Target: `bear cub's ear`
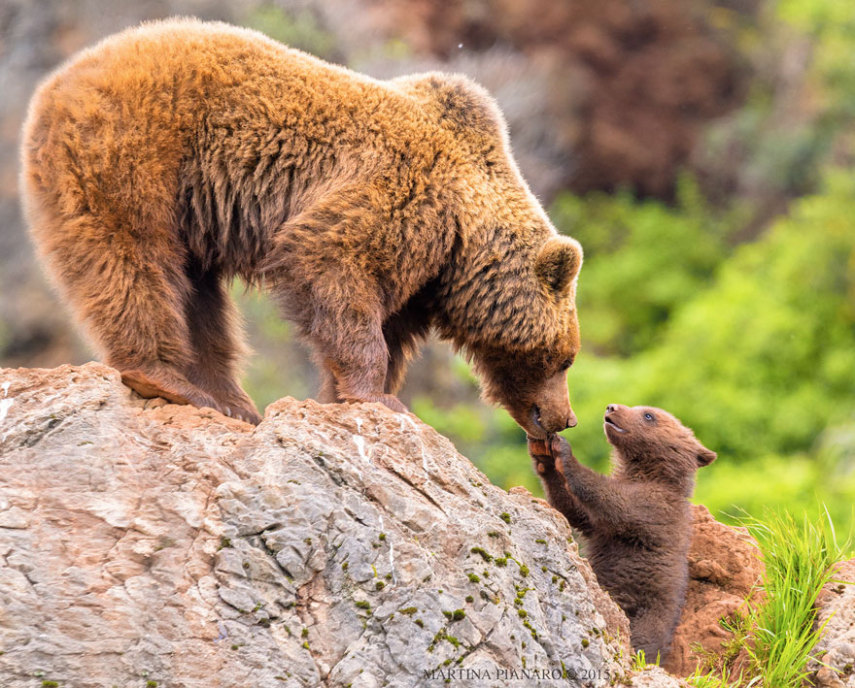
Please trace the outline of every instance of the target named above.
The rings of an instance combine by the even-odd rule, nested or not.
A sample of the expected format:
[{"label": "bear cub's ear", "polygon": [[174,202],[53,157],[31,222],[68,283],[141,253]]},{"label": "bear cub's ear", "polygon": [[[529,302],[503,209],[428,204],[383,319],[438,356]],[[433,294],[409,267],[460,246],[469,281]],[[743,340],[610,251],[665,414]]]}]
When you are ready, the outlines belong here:
[{"label": "bear cub's ear", "polygon": [[696,458],[699,467],[703,467],[712,463],[717,457],[716,453],[700,445],[699,446]]},{"label": "bear cub's ear", "polygon": [[582,263],[583,254],[580,244],[572,238],[563,236],[557,236],[549,239],[541,249],[536,261],[535,270],[539,278],[552,291],[558,293],[563,292],[578,274]]}]

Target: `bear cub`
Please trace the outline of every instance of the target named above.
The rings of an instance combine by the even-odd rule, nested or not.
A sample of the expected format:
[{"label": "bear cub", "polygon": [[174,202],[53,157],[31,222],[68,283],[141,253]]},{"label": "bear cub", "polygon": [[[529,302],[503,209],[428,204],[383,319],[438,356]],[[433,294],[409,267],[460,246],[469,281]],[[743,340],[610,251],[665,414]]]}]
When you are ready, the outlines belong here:
[{"label": "bear cub", "polygon": [[604,420],[605,435],[613,448],[611,476],[601,475],[578,463],[567,440],[554,435],[545,440],[529,438],[529,450],[549,501],[583,537],[587,556],[600,584],[624,610],[630,621],[632,647],[652,660],[658,655],[664,662],[684,605],[688,576],[687,555],[691,537],[691,515],[689,501],[693,491],[696,470],[715,461],[716,454],[702,445],[691,431],[672,415],[658,408],[639,406],[608,405]]}]

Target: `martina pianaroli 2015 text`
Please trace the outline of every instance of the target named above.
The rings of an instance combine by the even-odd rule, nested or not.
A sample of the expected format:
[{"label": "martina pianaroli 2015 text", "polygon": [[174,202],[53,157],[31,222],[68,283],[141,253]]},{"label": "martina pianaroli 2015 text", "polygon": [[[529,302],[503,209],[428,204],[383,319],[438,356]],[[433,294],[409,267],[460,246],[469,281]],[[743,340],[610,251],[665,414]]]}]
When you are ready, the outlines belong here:
[{"label": "martina pianaroli 2015 text", "polygon": [[447,681],[458,680],[470,681],[475,680],[497,680],[514,681],[549,680],[575,682],[579,680],[586,680],[601,679],[610,680],[618,676],[617,672],[598,669],[586,669],[578,670],[561,667],[531,668],[482,668],[443,667],[423,672],[425,678]]}]

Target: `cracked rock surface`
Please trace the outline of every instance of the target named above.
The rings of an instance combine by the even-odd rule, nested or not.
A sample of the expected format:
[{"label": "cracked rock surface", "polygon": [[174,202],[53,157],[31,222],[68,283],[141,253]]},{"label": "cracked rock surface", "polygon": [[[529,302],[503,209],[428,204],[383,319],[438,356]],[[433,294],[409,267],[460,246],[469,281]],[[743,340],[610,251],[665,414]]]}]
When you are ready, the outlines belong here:
[{"label": "cracked rock surface", "polygon": [[850,559],[837,565],[832,581],[826,585],[817,600],[818,617],[817,624],[824,627],[824,633],[813,652],[813,656],[819,661],[813,660],[809,666],[814,673],[811,677],[813,684],[822,688],[855,688],[855,559]]},{"label": "cracked rock surface", "polygon": [[[43,370],[0,370],[0,683],[6,688],[29,687],[51,681],[76,688],[145,685],[168,687],[403,686],[462,685],[605,686],[628,675],[627,619],[598,587],[588,565],[579,557],[564,519],[524,490],[500,491],[454,449],[450,442],[416,419],[376,405],[328,405],[284,399],[270,406],[257,429],[209,410],[141,400],[121,384],[117,372],[99,364]],[[647,671],[638,685],[672,685],[653,681]]]}]

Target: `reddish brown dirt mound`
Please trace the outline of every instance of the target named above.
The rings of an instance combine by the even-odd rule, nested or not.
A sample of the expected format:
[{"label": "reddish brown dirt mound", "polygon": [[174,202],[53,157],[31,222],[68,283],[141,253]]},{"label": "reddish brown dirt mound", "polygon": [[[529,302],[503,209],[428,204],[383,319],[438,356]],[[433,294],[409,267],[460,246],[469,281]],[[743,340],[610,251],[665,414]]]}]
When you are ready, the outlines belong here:
[{"label": "reddish brown dirt mound", "polygon": [[[686,676],[692,673],[700,661],[712,655],[726,655],[727,643],[734,635],[721,627],[720,620],[730,617],[739,610],[754,587],[762,578],[764,569],[756,543],[745,528],[730,527],[715,521],[705,506],[693,506],[694,532],[689,554],[689,584],[682,619],[675,636],[670,656],[665,665],[666,670],[677,675]],[[745,658],[738,655],[730,658],[731,665],[738,666]]]}]

